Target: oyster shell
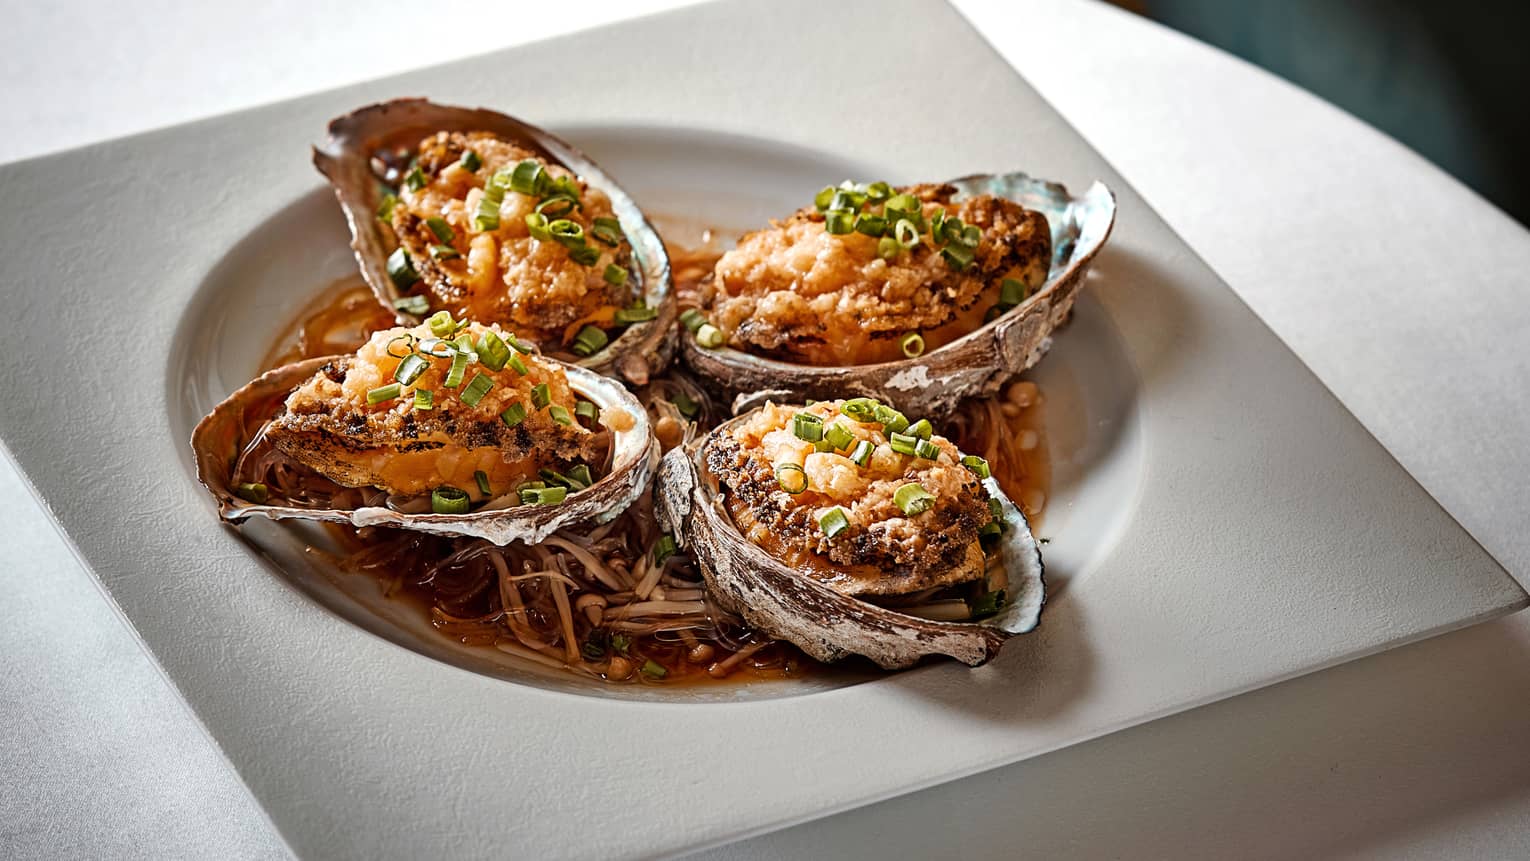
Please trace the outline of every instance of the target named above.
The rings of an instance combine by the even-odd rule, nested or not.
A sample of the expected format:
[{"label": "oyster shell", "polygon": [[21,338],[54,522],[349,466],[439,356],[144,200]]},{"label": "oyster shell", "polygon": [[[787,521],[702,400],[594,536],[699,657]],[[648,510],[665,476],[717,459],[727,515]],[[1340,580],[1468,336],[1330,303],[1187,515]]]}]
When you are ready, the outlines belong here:
[{"label": "oyster shell", "polygon": [[694,338],[681,338],[684,360],[698,375],[717,385],[735,400],[735,413],[769,398],[792,400],[861,396],[880,398],[911,412],[940,413],[964,398],[994,394],[1008,378],[1033,366],[1049,348],[1053,331],[1067,320],[1091,262],[1109,236],[1117,210],[1112,192],[1098,181],[1080,196],[1071,195],[1064,186],[1030,177],[1022,172],[997,175],[976,175],[951,181],[961,196],[988,194],[1009,199],[1046,215],[1052,231],[1053,257],[1046,283],[1020,305],[958,339],[915,358],[859,366],[823,367],[765,358],[728,347],[709,349],[698,346]]},{"label": "oyster shell", "polygon": [[1003,566],[1008,575],[1009,601],[996,616],[972,622],[941,622],[908,615],[845,595],[807,576],[800,575],[743,536],[725,509],[716,480],[708,476],[703,453],[708,440],[748,418],[747,413],[720,426],[709,436],[669,451],[659,466],[654,495],[657,520],[698,563],[714,599],[765,634],[791,642],[816,659],[830,663],[854,654],[864,656],[885,669],[903,669],[930,655],[946,655],[974,667],[992,659],[1009,637],[1035,629],[1044,601],[1043,565],[1038,545],[1022,512],[1004,495],[993,477],[983,481],[990,496],[1001,501],[1005,531],[1000,549],[989,563]]},{"label": "oyster shell", "polygon": [[251,517],[308,519],[350,524],[357,527],[390,526],[442,535],[481,537],[502,546],[517,540],[535,544],[559,529],[584,522],[606,522],[618,516],[644,492],[658,460],[658,448],[646,411],[618,381],[572,365],[564,368],[572,389],[604,411],[621,409],[633,417],[633,426],[626,431],[613,431],[612,467],[606,476],[557,505],[527,505],[457,514],[407,514],[385,507],[364,507],[352,510],[302,508],[277,505],[254,504],[234,495],[231,474],[238,455],[254,434],[294,388],[340,357],[332,356],[300,361],[268,371],[229,396],[197,424],[191,439],[199,480],[217,499],[220,517],[235,522]]},{"label": "oyster shell", "polygon": [[[672,356],[676,309],[667,252],[658,234],[629,195],[583,153],[550,133],[495,111],[444,106],[421,99],[400,99],[365,107],[330,122],[327,139],[313,150],[314,165],[330,180],[351,230],[352,247],[363,275],[376,296],[405,325],[418,325],[419,317],[397,310],[394,303],[401,295],[388,274],[386,262],[394,244],[375,216],[382,196],[371,163],[375,152],[411,146],[433,132],[489,132],[564,167],[606,194],[631,246],[634,264],[629,273],[634,293],[658,313],[655,319],[630,325],[601,350],[574,363],[600,373],[617,374],[639,386],[664,369]],[[510,322],[484,319],[481,323]]]}]

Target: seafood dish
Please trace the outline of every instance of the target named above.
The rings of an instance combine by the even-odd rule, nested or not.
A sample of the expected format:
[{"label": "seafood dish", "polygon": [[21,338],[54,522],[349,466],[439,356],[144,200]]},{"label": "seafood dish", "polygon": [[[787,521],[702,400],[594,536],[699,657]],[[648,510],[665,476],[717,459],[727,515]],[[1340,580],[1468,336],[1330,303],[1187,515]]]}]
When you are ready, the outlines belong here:
[{"label": "seafood dish", "polygon": [[902,186],[846,181],[806,194],[803,207],[721,249],[668,246],[620,184],[570,144],[515,117],[402,98],[337,118],[313,154],[349,223],[358,276],[321,293],[291,327],[273,327],[274,359],[198,423],[191,441],[199,476],[226,521],[307,521],[323,526],[336,565],[417,606],[440,636],[487,654],[601,683],[664,685],[793,678],[843,665],[895,670],[946,657],[976,667],[1039,623],[1045,599],[1042,541],[1035,536],[1049,490],[1044,392],[1020,374],[1040,360],[1063,324],[1114,219],[1114,197],[1098,182],[1079,197],[1018,172]]}]

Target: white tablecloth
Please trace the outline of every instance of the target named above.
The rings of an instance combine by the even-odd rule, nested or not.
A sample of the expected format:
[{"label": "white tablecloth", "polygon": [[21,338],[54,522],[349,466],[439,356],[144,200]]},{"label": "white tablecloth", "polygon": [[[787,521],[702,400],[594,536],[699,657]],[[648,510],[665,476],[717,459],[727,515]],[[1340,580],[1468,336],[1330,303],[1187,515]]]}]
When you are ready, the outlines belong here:
[{"label": "white tablecloth", "polygon": [[[1415,155],[1324,103],[1223,54],[1113,9],[1080,0],[964,0],[957,4],[998,48],[1163,214],[1448,509],[1515,574],[1530,572],[1530,298],[1530,234]],[[926,857],[1530,857],[1530,616],[1518,616],[1438,638],[951,784],[707,853],[720,858]],[[11,565],[0,573],[7,622],[0,630],[0,856],[248,857],[283,854],[282,842],[220,754],[7,465],[0,462],[0,530]],[[502,26],[469,26],[487,7],[380,0],[331,6],[291,0],[236,5],[67,1],[10,5],[0,102],[10,133],[0,137],[1,162],[425,65],[679,4],[671,0],[504,7]],[[406,20],[415,37],[408,52],[386,48]],[[85,795],[59,777],[84,771],[97,778]]]}]

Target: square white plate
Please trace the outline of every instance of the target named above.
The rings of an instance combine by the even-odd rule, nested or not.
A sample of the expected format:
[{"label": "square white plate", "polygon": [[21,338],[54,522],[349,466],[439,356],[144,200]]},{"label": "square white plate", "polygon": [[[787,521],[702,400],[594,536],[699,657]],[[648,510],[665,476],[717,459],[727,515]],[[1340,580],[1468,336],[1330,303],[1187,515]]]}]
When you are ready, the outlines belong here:
[{"label": "square white plate", "polygon": [[[344,857],[652,855],[741,836],[957,777],[1522,607],[1526,595],[1417,485],[1100,158],[948,8],[926,3],[728,3],[698,8],[0,169],[0,248],[6,396],[0,435],[71,540],[300,854]],[[1099,178],[1117,191],[1121,213],[1075,318],[1040,369],[1059,467],[1044,533],[1055,593],[1037,633],[1011,642],[997,661],[976,671],[945,663],[849,687],[774,687],[704,703],[589,696],[545,679],[523,684],[461,670],[366,632],[307,597],[218,522],[189,468],[188,424],[251,373],[267,340],[313,290],[351,267],[341,222],[306,155],[330,116],[399,94],[495,107],[561,131],[603,163],[651,210],[749,227],[846,175],[903,181],[1018,168],[1080,188]]]}]

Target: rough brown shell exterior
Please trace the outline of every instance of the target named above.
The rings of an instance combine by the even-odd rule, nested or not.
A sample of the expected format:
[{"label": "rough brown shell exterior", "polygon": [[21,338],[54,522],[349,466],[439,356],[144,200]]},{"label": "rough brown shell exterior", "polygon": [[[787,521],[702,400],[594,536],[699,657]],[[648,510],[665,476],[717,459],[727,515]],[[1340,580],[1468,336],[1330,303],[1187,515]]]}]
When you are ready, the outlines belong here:
[{"label": "rough brown shell exterior", "polygon": [[658,444],[652,434],[647,412],[619,382],[582,368],[564,365],[572,389],[604,411],[621,408],[634,417],[632,429],[613,433],[613,463],[611,472],[585,491],[570,495],[564,503],[550,506],[530,505],[461,514],[404,514],[385,507],[366,507],[354,510],[313,509],[253,504],[234,495],[231,473],[235,459],[257,429],[293,388],[338,357],[319,357],[272,369],[232,394],[196,425],[191,441],[200,481],[217,499],[220,517],[236,522],[249,517],[318,520],[361,526],[389,526],[449,536],[479,536],[501,546],[516,541],[536,543],[561,528],[587,522],[606,522],[623,512],[646,489],[658,459]]},{"label": "rough brown shell exterior", "polygon": [[1050,347],[1052,333],[1067,320],[1090,264],[1112,231],[1116,209],[1114,195],[1098,181],[1079,197],[1072,196],[1063,185],[1034,179],[1020,172],[1000,175],[977,175],[951,181],[962,195],[990,194],[1007,198],[1046,215],[1052,228],[1054,253],[1047,284],[1018,307],[960,339],[912,359],[848,367],[817,367],[764,358],[730,348],[703,349],[691,338],[682,338],[684,360],[699,374],[735,398],[735,413],[745,410],[768,397],[791,400],[863,396],[885,400],[906,411],[940,414],[964,398],[993,395],[1009,378],[1035,365]]},{"label": "rough brown shell exterior", "polygon": [[[885,669],[903,669],[930,655],[946,655],[974,667],[992,659],[1009,637],[1035,629],[1044,601],[1044,578],[1039,548],[1022,514],[990,478],[986,481],[990,493],[1003,502],[1006,533],[997,561],[1010,574],[1010,601],[999,615],[971,623],[936,622],[899,613],[842,594],[792,570],[741,535],[724,508],[716,482],[706,478],[700,455],[707,438],[671,450],[660,464],[654,495],[657,520],[698,562],[713,598],[767,635],[791,642],[817,660],[831,662],[853,655],[862,655]],[[721,425],[713,434],[724,432],[744,416]]]},{"label": "rough brown shell exterior", "polygon": [[315,166],[330,180],[353,235],[351,244],[363,276],[381,302],[406,326],[418,325],[420,319],[395,309],[394,302],[400,295],[386,271],[386,260],[391,251],[390,241],[374,215],[380,202],[379,185],[370,165],[371,155],[381,148],[412,147],[425,136],[436,131],[487,131],[513,142],[571,170],[607,195],[630,243],[637,266],[633,284],[648,306],[658,310],[657,319],[630,326],[604,349],[577,363],[598,373],[617,374],[639,386],[664,369],[672,356],[676,307],[667,252],[659,236],[630,196],[583,153],[550,133],[495,111],[442,106],[423,99],[399,99],[362,108],[330,122],[327,139],[312,152]]}]

